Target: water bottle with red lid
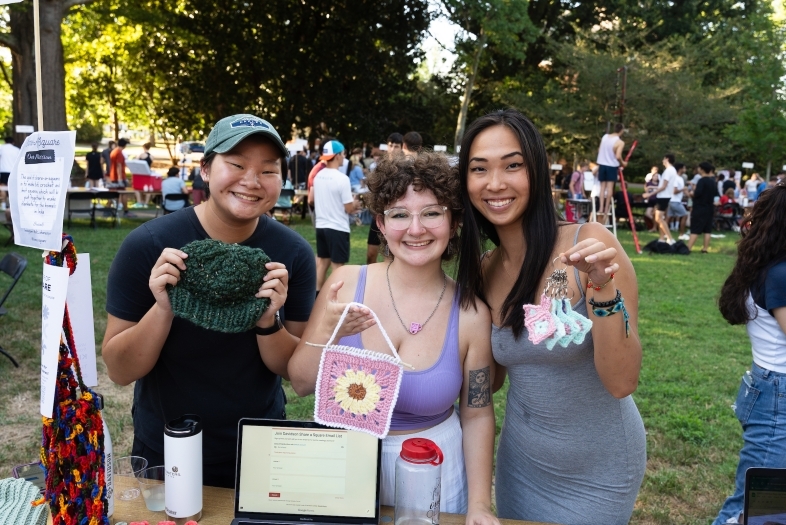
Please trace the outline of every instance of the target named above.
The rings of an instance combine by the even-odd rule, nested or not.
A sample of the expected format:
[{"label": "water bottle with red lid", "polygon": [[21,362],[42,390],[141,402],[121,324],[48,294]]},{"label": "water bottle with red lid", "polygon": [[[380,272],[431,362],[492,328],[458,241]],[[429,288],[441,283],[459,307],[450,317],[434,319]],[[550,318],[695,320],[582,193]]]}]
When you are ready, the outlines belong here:
[{"label": "water bottle with red lid", "polygon": [[396,459],[395,474],[395,498],[394,521],[395,525],[437,525],[439,521],[439,515],[441,488],[441,465],[443,461],[443,453],[437,445],[430,440],[422,438],[411,438],[403,441],[400,456]]}]

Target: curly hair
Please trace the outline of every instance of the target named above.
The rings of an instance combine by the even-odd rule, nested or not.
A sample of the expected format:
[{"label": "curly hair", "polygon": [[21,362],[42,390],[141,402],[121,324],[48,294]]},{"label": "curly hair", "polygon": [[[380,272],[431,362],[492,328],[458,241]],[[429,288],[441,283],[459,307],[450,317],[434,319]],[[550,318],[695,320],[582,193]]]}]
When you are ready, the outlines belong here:
[{"label": "curly hair", "polygon": [[741,239],[738,243],[738,256],[734,268],[722,287],[719,299],[719,308],[724,318],[731,324],[745,324],[756,317],[756,313],[748,310],[746,303],[750,289],[764,277],[763,272],[773,263],[786,258],[786,227],[786,185],[781,184],[764,191],[757,200],[750,215],[741,226]]},{"label": "curly hair", "polygon": [[[445,155],[423,150],[416,158],[399,155],[392,159],[385,159],[379,162],[376,168],[368,177],[367,184],[370,192],[364,199],[368,209],[376,217],[383,217],[384,211],[406,194],[410,185],[418,192],[427,190],[432,192],[440,205],[446,206],[451,212],[452,230],[456,230],[463,212],[457,168],[451,166]],[[459,241],[458,235],[453,235],[441,257],[446,261],[451,260],[457,252]],[[383,249],[387,242],[383,235],[379,234]]]}]

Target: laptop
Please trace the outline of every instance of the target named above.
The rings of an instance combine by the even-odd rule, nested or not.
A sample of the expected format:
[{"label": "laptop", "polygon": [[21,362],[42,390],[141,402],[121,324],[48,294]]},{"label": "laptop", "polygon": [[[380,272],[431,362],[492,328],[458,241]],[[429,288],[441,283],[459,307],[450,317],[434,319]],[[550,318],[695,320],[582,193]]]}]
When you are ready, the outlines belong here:
[{"label": "laptop", "polygon": [[258,419],[241,419],[239,423],[236,471],[235,501],[233,525],[279,524],[284,525],[315,523],[357,525],[378,525],[382,441],[371,435],[356,431],[332,428],[313,422]]},{"label": "laptop", "polygon": [[746,472],[744,502],[743,525],[786,525],[786,468],[777,468],[750,467]]}]

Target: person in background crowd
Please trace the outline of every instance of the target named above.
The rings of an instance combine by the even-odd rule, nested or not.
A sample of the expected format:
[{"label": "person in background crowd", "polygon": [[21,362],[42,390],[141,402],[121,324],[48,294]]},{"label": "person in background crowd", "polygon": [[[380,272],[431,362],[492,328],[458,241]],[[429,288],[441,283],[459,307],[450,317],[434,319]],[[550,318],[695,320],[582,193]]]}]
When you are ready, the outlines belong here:
[{"label": "person in background crowd", "polygon": [[701,162],[698,167],[701,178],[690,193],[693,203],[691,211],[690,236],[687,244],[688,248],[692,249],[699,235],[704,234],[702,253],[708,253],[714,217],[715,199],[719,197],[714,173],[715,167],[708,162]]},{"label": "person in background crowd", "polygon": [[758,173],[754,173],[751,178],[745,181],[745,194],[748,198],[749,201],[754,202],[756,201],[756,197],[759,192],[758,188],[762,180]]},{"label": "person in background crowd", "polygon": [[727,188],[723,196],[721,196],[720,201],[721,206],[736,203],[735,197],[733,188]]},{"label": "person in background crowd", "polygon": [[584,172],[589,170],[589,163],[586,161],[582,161],[579,165],[577,170],[573,172],[570,178],[569,193],[569,198],[574,199],[585,199],[584,180]]},{"label": "person in background crowd", "polygon": [[365,174],[363,169],[363,165],[361,157],[361,150],[357,147],[354,151],[350,159],[350,171],[349,176],[351,189],[353,193],[360,193],[365,191]]},{"label": "person in background crowd", "polygon": [[736,415],[742,426],[743,444],[739,457],[734,493],[726,500],[713,524],[743,523],[742,511],[744,502],[745,472],[750,467],[786,468],[786,441],[783,430],[786,420],[786,405],[783,400],[786,377],[786,227],[786,186],[779,184],[760,195],[747,220],[742,226],[735,265],[722,287],[718,303],[721,314],[732,325],[744,324],[751,342],[752,362],[750,370],[743,374],[734,408]]},{"label": "person in background crowd", "polygon": [[[101,153],[98,152],[98,143],[91,143],[91,152],[88,152],[85,157],[87,165],[86,178],[87,178],[86,187],[91,188],[98,188],[102,186],[103,174],[101,163]],[[1,150],[0,155],[2,155]]]},{"label": "person in background crowd", "polygon": [[151,147],[151,143],[143,143],[142,149],[143,147],[143,152],[138,155],[137,158],[139,160],[143,160],[147,163],[149,167],[152,166],[153,158],[150,152]]},{"label": "person in background crowd", "polygon": [[647,202],[649,206],[645,210],[645,217],[649,218],[652,222],[652,227],[647,231],[653,233],[657,233],[658,229],[657,224],[654,219],[654,212],[657,201],[657,189],[659,185],[660,177],[657,166],[653,166],[650,173],[645,176],[645,189],[642,195],[643,200]]},{"label": "person in background crowd", "polygon": [[402,152],[406,155],[413,156],[417,156],[422,149],[423,140],[420,134],[414,131],[410,131],[404,135],[403,140]]},{"label": "person in background crowd", "polygon": [[675,160],[673,154],[666,154],[663,159],[664,171],[660,179],[659,185],[657,189],[657,198],[655,212],[655,223],[657,228],[661,235],[660,241],[670,244],[674,244],[674,240],[671,235],[668,223],[666,218],[669,205],[673,196],[675,186],[678,175],[673,165]]},{"label": "person in background crowd", "polygon": [[[211,197],[201,204],[142,223],[127,235],[112,262],[107,285],[107,323],[102,350],[110,380],[120,385],[134,385],[132,454],[146,458],[150,465],[164,465],[164,423],[183,414],[199,414],[204,425],[202,434],[203,484],[234,488],[238,420],[242,417],[285,419],[285,398],[280,379],[287,376],[287,365],[310,314],[314,298],[315,269],[312,248],[300,235],[264,215],[273,207],[279,195],[288,151],[271,124],[254,115],[234,115],[220,120],[208,136],[201,164],[202,176],[211,189]],[[205,328],[174,314],[167,290],[179,283],[191,260],[181,249],[189,243],[208,239],[260,249],[273,261],[266,264],[267,274],[255,297],[270,299],[269,305],[251,330],[231,333]],[[223,313],[221,306],[201,297],[199,306]],[[227,278],[219,273],[214,284],[204,283],[209,291]],[[226,317],[238,317],[236,310]]]},{"label": "person in background crowd", "polygon": [[769,181],[762,179],[757,186],[756,190],[757,196],[759,195],[765,190],[769,187],[768,182]]},{"label": "person in background crowd", "polygon": [[184,201],[166,201],[166,196],[173,194],[183,194],[187,193],[185,182],[180,178],[179,169],[173,166],[168,169],[167,176],[162,182],[161,186],[161,190],[163,202],[166,208],[165,213],[173,212],[183,208],[188,204]]},{"label": "person in background crowd", "polygon": [[[548,157],[543,139],[531,121],[517,111],[510,109],[489,114],[471,123],[463,137],[458,166],[464,207],[457,276],[463,306],[470,307],[481,296],[489,306],[492,320],[491,336],[493,355],[497,365],[493,385],[495,390],[501,387],[507,371],[510,377],[505,417],[498,445],[495,482],[497,515],[501,518],[578,525],[628,525],[646,468],[646,439],[644,425],[631,394],[636,391],[643,353],[638,334],[638,289],[634,267],[619,242],[602,224],[591,222],[580,225],[560,221],[550,197]],[[549,350],[544,339],[534,344],[540,324],[526,318],[522,305],[539,303],[546,281],[557,270],[564,270],[574,311],[586,316],[594,323],[583,342]],[[623,305],[630,317],[619,314],[603,315],[611,305]],[[483,252],[489,240],[497,247],[489,252]]]},{"label": "person in background crowd", "polygon": [[304,146],[304,149],[297,152],[297,154],[292,157],[289,162],[289,173],[295,187],[297,187],[300,183],[308,181],[306,180],[312,167],[310,160],[308,159],[306,151]]},{"label": "person in background crowd", "polygon": [[109,173],[111,165],[111,153],[116,146],[116,141],[109,141],[107,148],[101,151],[101,156],[103,167],[103,171],[105,182],[109,182]]},{"label": "person in background crowd", "polygon": [[[460,306],[457,284],[443,272],[442,265],[455,257],[461,208],[459,182],[445,155],[423,152],[416,157],[400,155],[382,162],[369,177],[369,206],[383,233],[389,260],[365,266],[343,266],[330,276],[325,293],[319,295],[306,331],[288,367],[293,388],[301,396],[314,392],[322,350],[305,343],[326,343],[348,302],[360,302],[369,309],[354,307],[339,331],[337,344],[370,349],[388,348],[369,311],[375,312],[402,360],[412,365],[414,370],[405,369],[388,436],[382,442],[382,478],[379,503],[393,506],[395,490],[395,463],[405,439],[422,437],[434,441],[443,452],[440,512],[466,514],[466,525],[498,525],[498,521],[491,513],[491,479],[495,425],[491,390],[493,367],[490,344],[491,320],[486,305],[479,299],[470,305]],[[453,408],[459,398],[460,410]]]},{"label": "person in background crowd", "polygon": [[599,166],[598,179],[601,183],[600,198],[600,208],[598,214],[601,217],[600,222],[605,223],[610,212],[612,198],[615,184],[618,178],[618,170],[619,166],[626,167],[627,165],[622,156],[624,145],[624,141],[620,140],[624,130],[624,125],[621,123],[616,123],[614,128],[614,132],[606,134],[602,137],[598,152],[597,163]]},{"label": "person in background crowd", "polygon": [[192,183],[191,199],[194,206],[197,206],[209,197],[207,187],[201,175],[201,166],[196,166],[190,171],[189,179]]},{"label": "person in background crowd", "polygon": [[339,142],[332,140],[325,143],[320,160],[325,162],[325,168],[318,173],[314,180],[313,189],[313,202],[315,211],[316,245],[316,290],[318,294],[327,277],[328,268],[334,271],[349,261],[350,249],[350,228],[348,215],[356,212],[359,208],[359,204],[352,195],[349,179],[337,169],[343,164],[345,147]]},{"label": "person in background crowd", "polygon": [[[14,138],[11,136],[5,136],[4,143],[0,148],[0,185],[7,186],[10,175],[17,161],[20,150],[14,143]],[[0,193],[0,210],[5,210],[7,207],[7,192],[3,189]]]},{"label": "person in background crowd", "polygon": [[679,239],[684,240],[688,240],[688,236],[684,233],[688,216],[688,213],[683,203],[684,192],[686,183],[684,178],[685,172],[685,165],[681,163],[676,163],[675,167],[678,176],[675,179],[673,195],[669,203],[668,221],[677,220],[678,224],[678,229]]},{"label": "person in background crowd", "polygon": [[723,182],[721,186],[721,195],[725,195],[728,189],[734,190],[736,197],[737,185],[734,179],[735,173],[733,170],[729,170],[729,174],[725,177]]},{"label": "person in background crowd", "polygon": [[[381,243],[380,238],[381,234],[376,221],[372,219],[367,240],[367,264],[372,264],[377,262],[379,254],[379,248]],[[404,137],[399,133],[395,132],[388,136],[387,143],[388,147],[386,157],[389,160],[395,158],[398,154],[402,152]],[[377,160],[375,158],[375,164],[372,171],[376,168],[376,164]]]},{"label": "person in background crowd", "polygon": [[[128,144],[128,139],[122,138],[118,140],[117,145],[112,151],[110,155],[110,167],[108,177],[109,184],[105,184],[106,186],[120,189],[124,189],[128,185],[126,175],[125,155],[124,150]],[[120,203],[123,208],[125,216],[131,218],[135,217],[134,213],[129,212],[128,198],[125,194],[121,194],[120,199]]]}]

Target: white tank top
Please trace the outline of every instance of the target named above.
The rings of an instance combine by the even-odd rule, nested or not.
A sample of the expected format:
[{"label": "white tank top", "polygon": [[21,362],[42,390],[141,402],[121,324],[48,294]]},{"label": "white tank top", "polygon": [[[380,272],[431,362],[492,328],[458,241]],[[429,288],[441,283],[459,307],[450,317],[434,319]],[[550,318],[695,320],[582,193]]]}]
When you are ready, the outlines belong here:
[{"label": "white tank top", "polygon": [[619,163],[614,153],[614,146],[620,139],[618,135],[606,134],[602,138],[599,149],[597,160],[597,164],[605,166],[618,167]]},{"label": "white tank top", "polygon": [[750,312],[758,312],[757,317],[746,324],[747,330],[752,346],[753,361],[763,368],[780,373],[786,373],[786,336],[775,318],[766,310],[755,304],[753,297],[749,294],[747,301],[747,306]]}]

